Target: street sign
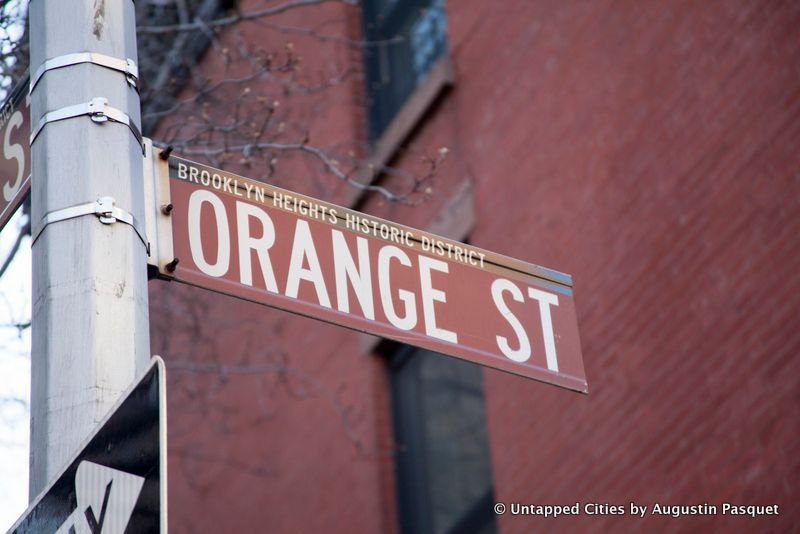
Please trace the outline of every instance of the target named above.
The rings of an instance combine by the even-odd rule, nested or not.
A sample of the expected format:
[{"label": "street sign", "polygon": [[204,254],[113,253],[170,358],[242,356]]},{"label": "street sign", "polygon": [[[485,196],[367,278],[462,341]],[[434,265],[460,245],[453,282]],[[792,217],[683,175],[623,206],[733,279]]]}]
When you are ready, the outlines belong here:
[{"label": "street sign", "polygon": [[0,157],[0,229],[2,229],[22,202],[30,190],[31,166],[30,133],[31,133],[29,112],[30,100],[28,93],[28,81],[27,76],[24,81],[17,85],[0,109],[0,141],[2,145],[2,157]]},{"label": "street sign", "polygon": [[485,365],[580,392],[587,392],[570,276],[295,193],[173,156],[168,165],[157,158],[151,186],[152,205],[161,207],[160,212],[151,211],[147,218],[158,221],[148,234],[157,240],[151,261],[168,278]]},{"label": "street sign", "polygon": [[137,383],[129,389],[88,439],[71,462],[35,500],[9,532],[16,534],[80,534],[142,532],[166,532],[166,416],[164,364],[160,357],[154,357],[148,369]]}]

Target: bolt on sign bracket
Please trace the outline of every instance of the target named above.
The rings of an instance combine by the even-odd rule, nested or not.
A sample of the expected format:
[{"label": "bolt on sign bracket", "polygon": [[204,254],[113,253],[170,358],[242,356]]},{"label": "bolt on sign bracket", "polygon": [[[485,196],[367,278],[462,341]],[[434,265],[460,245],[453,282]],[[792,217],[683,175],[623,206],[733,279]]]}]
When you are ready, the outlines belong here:
[{"label": "bolt on sign bracket", "polygon": [[170,183],[161,177],[168,174],[168,158],[170,150],[160,150],[152,145],[152,140],[144,137],[145,155],[143,159],[143,169],[145,204],[144,222],[150,245],[148,257],[148,276],[152,278],[172,279],[174,268],[170,270],[169,266],[174,260],[172,233],[173,205],[170,196]]}]

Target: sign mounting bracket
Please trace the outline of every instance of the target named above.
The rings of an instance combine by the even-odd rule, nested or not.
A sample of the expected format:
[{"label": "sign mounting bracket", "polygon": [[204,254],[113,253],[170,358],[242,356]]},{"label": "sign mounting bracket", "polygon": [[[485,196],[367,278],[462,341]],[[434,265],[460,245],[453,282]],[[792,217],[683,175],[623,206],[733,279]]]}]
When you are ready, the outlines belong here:
[{"label": "sign mounting bracket", "polygon": [[123,124],[128,126],[142,149],[144,155],[144,147],[143,138],[139,128],[127,114],[118,109],[108,105],[108,100],[104,97],[96,97],[88,102],[64,107],[44,114],[36,127],[31,134],[30,141],[31,146],[43,128],[49,123],[87,115],[96,123],[101,123],[109,121]]},{"label": "sign mounting bracket", "polygon": [[124,74],[128,82],[134,89],[138,91],[138,85],[139,72],[136,62],[129,58],[124,59],[93,52],[82,52],[63,55],[49,59],[39,66],[30,84],[29,93],[32,93],[34,89],[44,74],[48,71],[80,64],[88,63],[101,66],[109,69],[118,71]]},{"label": "sign mounting bracket", "polygon": [[115,198],[106,196],[99,198],[95,201],[69,207],[49,212],[42,218],[32,233],[32,242],[33,244],[48,225],[54,223],[87,215],[96,215],[102,224],[112,224],[116,222],[122,222],[132,227],[149,252],[149,245],[142,227],[138,220],[129,212],[115,206]]}]

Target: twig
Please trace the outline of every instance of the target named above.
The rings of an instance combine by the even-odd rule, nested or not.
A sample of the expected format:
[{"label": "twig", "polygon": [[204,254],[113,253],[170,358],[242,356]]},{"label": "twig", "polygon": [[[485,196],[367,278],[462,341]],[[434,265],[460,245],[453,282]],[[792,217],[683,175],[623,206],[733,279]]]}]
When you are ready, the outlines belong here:
[{"label": "twig", "polygon": [[197,19],[194,22],[155,26],[141,26],[136,30],[141,34],[162,34],[193,31],[205,28],[216,28],[233,25],[245,21],[249,21],[280,14],[294,9],[332,2],[337,2],[349,5],[358,5],[357,0],[293,0],[283,4],[255,11],[243,13],[237,13],[210,21],[204,21]]}]

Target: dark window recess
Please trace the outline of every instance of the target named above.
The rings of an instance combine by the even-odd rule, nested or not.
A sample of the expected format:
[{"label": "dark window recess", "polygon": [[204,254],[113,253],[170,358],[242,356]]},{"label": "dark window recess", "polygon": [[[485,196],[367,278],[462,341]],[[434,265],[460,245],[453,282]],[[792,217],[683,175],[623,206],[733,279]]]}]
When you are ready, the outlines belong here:
[{"label": "dark window recess", "polygon": [[365,48],[366,92],[369,115],[369,132],[372,143],[378,139],[416,87],[424,81],[432,65],[447,52],[444,0],[363,0],[364,35],[369,44]]},{"label": "dark window recess", "polygon": [[389,363],[391,382],[396,454],[398,513],[401,533],[441,533],[446,534],[469,533],[495,533],[496,529],[493,507],[493,495],[481,371],[479,366],[420,349],[399,345]]}]

